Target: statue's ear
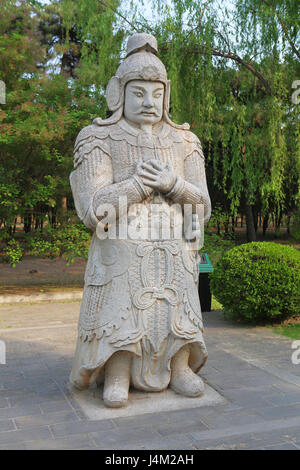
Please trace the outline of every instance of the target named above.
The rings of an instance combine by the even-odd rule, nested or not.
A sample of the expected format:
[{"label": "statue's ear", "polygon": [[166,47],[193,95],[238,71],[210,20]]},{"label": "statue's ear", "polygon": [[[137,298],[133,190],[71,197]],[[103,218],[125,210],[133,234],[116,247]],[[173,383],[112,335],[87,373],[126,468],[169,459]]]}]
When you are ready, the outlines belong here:
[{"label": "statue's ear", "polygon": [[170,80],[167,80],[167,83],[165,89],[164,106],[164,108],[167,114],[169,112],[170,100]]},{"label": "statue's ear", "polygon": [[123,90],[121,86],[120,80],[118,77],[114,76],[109,80],[109,82],[106,89],[106,98],[109,109],[114,112],[115,111],[122,105],[123,99]]}]

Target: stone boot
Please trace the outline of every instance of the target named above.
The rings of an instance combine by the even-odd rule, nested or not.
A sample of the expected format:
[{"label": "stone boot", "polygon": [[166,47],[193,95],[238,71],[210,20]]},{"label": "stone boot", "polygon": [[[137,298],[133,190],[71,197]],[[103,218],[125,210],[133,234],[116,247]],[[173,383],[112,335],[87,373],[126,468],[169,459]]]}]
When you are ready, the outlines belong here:
[{"label": "stone boot", "polygon": [[117,408],[125,406],[128,400],[128,395],[130,380],[131,354],[125,351],[121,351],[114,354],[108,361],[105,367],[105,376],[103,396],[104,404],[108,407]]},{"label": "stone boot", "polygon": [[177,393],[190,397],[195,397],[200,396],[204,394],[204,383],[202,379],[196,374],[192,370],[189,366],[188,362],[190,350],[188,345],[178,351],[176,355],[172,358],[171,365],[171,375],[170,388]]}]

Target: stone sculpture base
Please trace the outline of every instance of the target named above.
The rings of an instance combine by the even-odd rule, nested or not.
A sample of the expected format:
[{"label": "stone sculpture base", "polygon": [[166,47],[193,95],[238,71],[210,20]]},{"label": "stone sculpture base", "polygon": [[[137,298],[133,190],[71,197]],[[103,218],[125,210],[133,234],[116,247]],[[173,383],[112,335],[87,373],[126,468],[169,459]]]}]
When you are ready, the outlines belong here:
[{"label": "stone sculpture base", "polygon": [[112,409],[105,406],[102,397],[103,387],[80,391],[70,385],[70,390],[74,398],[77,402],[88,419],[93,420],[99,420],[112,419],[122,417],[136,416],[151,413],[165,412],[183,409],[197,408],[207,406],[213,406],[227,403],[226,399],[213,389],[206,384],[205,387],[205,392],[203,396],[194,398],[187,397],[177,394],[169,389],[162,392],[154,393],[143,392],[135,390],[130,390],[128,403],[125,408]]}]

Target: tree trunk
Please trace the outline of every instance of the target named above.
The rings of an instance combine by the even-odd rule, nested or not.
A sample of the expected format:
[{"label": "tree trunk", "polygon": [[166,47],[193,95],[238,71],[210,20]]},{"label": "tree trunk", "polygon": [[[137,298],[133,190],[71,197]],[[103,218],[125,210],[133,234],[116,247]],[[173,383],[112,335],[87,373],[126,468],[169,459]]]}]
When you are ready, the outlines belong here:
[{"label": "tree trunk", "polygon": [[229,220],[225,220],[227,221],[224,221],[224,227],[225,233],[228,233],[228,230]]},{"label": "tree trunk", "polygon": [[269,214],[265,214],[263,218],[263,237],[267,236],[266,235],[266,233],[269,223]]},{"label": "tree trunk", "polygon": [[290,223],[291,217],[292,216],[288,215],[287,220],[287,234],[290,235]]},{"label": "tree trunk", "polygon": [[63,214],[65,214],[65,213],[67,209],[67,197],[62,197],[62,204],[61,206]]},{"label": "tree trunk", "polygon": [[247,237],[247,241],[250,242],[256,241],[256,233],[255,229],[253,211],[253,207],[250,205],[246,205],[246,217]]},{"label": "tree trunk", "polygon": [[30,214],[26,214],[24,217],[24,231],[25,233],[29,233],[31,231],[32,215]]},{"label": "tree trunk", "polygon": [[255,232],[257,232],[258,224],[258,216],[256,213],[253,215],[254,223]]},{"label": "tree trunk", "polygon": [[282,213],[280,210],[279,213],[275,215],[275,235],[277,238],[280,234],[280,229],[282,217]]}]

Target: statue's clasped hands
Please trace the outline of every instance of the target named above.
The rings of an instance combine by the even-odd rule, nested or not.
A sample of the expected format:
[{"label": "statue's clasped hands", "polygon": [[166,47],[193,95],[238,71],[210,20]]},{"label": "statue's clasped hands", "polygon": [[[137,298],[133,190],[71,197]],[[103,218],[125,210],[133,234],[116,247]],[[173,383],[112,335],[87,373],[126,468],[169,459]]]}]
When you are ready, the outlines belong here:
[{"label": "statue's clasped hands", "polygon": [[138,176],[142,179],[144,185],[159,191],[165,193],[169,192],[173,187],[176,181],[176,175],[172,167],[169,162],[162,162],[158,160],[153,159],[146,162],[140,163],[137,168],[137,172]]}]

